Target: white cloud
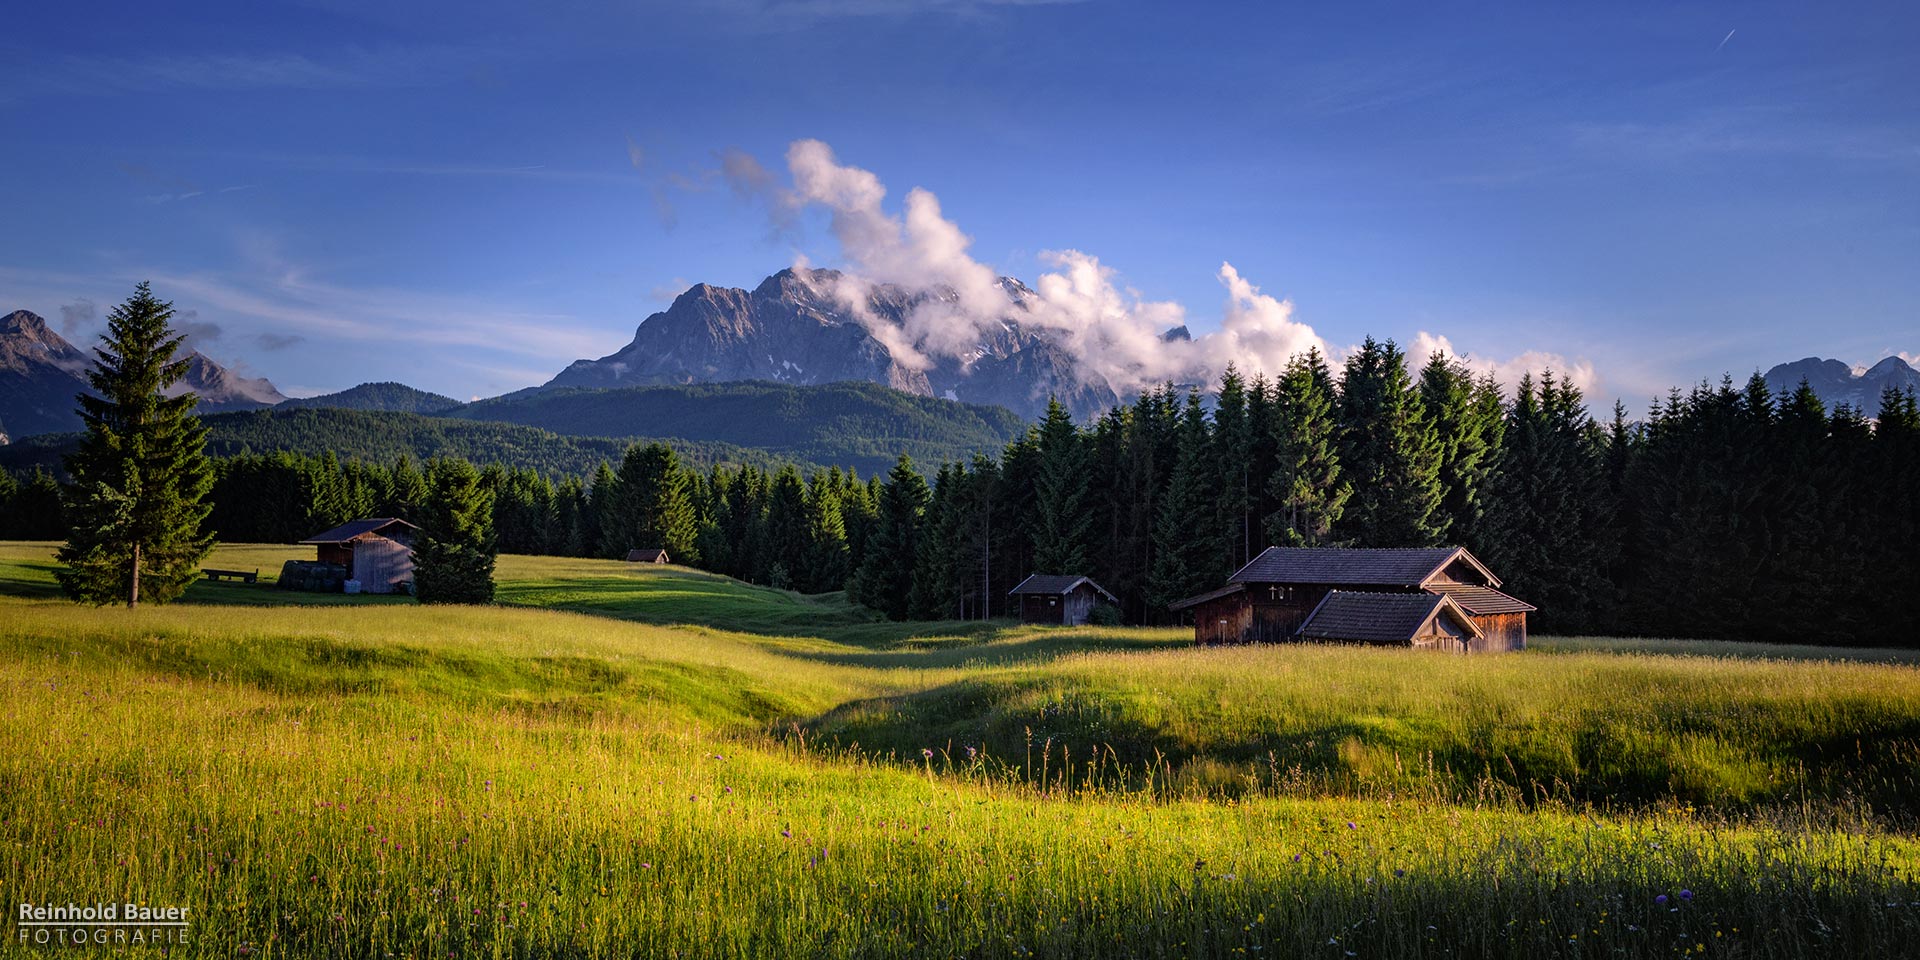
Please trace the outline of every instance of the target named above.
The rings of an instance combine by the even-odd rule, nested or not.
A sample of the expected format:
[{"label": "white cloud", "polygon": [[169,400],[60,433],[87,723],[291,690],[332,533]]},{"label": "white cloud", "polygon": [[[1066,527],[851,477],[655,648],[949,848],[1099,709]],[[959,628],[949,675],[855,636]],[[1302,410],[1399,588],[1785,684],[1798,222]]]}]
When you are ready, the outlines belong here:
[{"label": "white cloud", "polygon": [[[1146,301],[1095,256],[1077,250],[1049,251],[1041,256],[1050,267],[1016,303],[994,270],[970,256],[971,238],[943,213],[937,196],[921,187],[908,192],[899,215],[885,209],[886,187],[873,172],[839,163],[827,143],[802,139],[786,152],[792,190],[779,189],[755,164],[734,160],[727,177],[740,190],[766,199],[776,218],[790,217],[795,208],[816,207],[824,210],[847,267],[832,294],[908,367],[926,368],[938,357],[962,358],[1005,319],[1053,331],[1078,360],[1083,376],[1098,377],[1124,392],[1166,381],[1212,381],[1230,362],[1247,371],[1277,372],[1290,355],[1324,343],[1310,327],[1292,319],[1292,304],[1263,293],[1228,263],[1217,274],[1227,290],[1223,328],[1187,341],[1166,342],[1161,335],[1184,322],[1185,310],[1178,303]],[[866,307],[869,295],[879,285],[894,285],[925,298],[898,323],[873,315]]]},{"label": "white cloud", "polygon": [[1592,397],[1600,380],[1592,363],[1584,359],[1570,359],[1560,354],[1531,349],[1505,359],[1458,351],[1447,337],[1422,330],[1417,334],[1408,352],[1408,362],[1417,370],[1433,352],[1440,352],[1459,360],[1477,373],[1491,374],[1506,393],[1511,394],[1523,376],[1531,374],[1536,381],[1547,371],[1580,389],[1587,396]]}]

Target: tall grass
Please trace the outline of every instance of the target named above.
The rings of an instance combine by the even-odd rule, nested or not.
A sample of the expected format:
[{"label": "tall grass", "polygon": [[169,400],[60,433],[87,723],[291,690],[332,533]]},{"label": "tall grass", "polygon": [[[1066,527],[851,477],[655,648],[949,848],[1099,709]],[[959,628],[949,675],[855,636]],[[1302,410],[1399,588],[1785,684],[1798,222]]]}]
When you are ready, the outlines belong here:
[{"label": "tall grass", "polygon": [[[873,624],[836,597],[799,597],[681,571],[504,557],[502,595],[527,607],[428,609],[382,601],[305,606],[300,595],[205,584],[217,601],[135,611],[79,608],[45,597],[40,546],[0,546],[0,655],[0,901],[122,901],[192,908],[191,956],[1252,956],[1892,956],[1920,936],[1920,849],[1897,814],[1913,795],[1920,672],[1906,666],[1577,651],[1466,659],[1315,646],[1200,652],[1172,631]],[[41,955],[10,926],[1,953]]]}]

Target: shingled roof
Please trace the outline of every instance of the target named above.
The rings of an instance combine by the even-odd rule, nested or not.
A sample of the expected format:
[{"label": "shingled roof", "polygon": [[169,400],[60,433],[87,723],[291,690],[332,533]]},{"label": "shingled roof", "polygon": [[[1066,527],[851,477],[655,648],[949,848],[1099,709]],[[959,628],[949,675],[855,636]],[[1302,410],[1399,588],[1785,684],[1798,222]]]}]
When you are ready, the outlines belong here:
[{"label": "shingled roof", "polygon": [[1114,603],[1118,603],[1117,597],[1087,577],[1071,575],[1048,575],[1032,574],[1009,592],[1009,595],[1033,594],[1042,595],[1066,595],[1083,583],[1088,585]]},{"label": "shingled roof", "polygon": [[1310,639],[1374,643],[1408,643],[1436,616],[1450,616],[1463,633],[1476,638],[1482,634],[1458,604],[1444,594],[1426,593],[1382,593],[1334,590],[1329,592],[1299,629],[1299,636]]},{"label": "shingled roof", "polygon": [[1268,547],[1230,577],[1228,582],[1420,587],[1459,558],[1483,575],[1490,585],[1498,586],[1500,581],[1463,547],[1397,548]]},{"label": "shingled roof", "polygon": [[1467,584],[1449,583],[1432,583],[1425,588],[1430,591],[1443,594],[1451,598],[1470,614],[1477,616],[1529,612],[1534,612],[1537,608],[1518,599],[1488,587]]},{"label": "shingled roof", "polygon": [[377,534],[392,525],[398,524],[405,527],[410,531],[419,529],[414,525],[399,518],[368,518],[349,522],[302,540],[300,544],[343,544],[370,535]]}]

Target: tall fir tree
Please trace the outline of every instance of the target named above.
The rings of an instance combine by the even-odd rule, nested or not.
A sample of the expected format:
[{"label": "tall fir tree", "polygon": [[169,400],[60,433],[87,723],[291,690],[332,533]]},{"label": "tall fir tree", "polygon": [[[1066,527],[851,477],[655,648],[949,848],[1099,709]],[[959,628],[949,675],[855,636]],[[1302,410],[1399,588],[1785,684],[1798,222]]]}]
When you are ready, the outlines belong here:
[{"label": "tall fir tree", "polygon": [[774,475],[767,510],[767,533],[769,556],[768,584],[783,589],[794,589],[805,576],[809,557],[805,485],[797,469],[790,464],[781,467]]},{"label": "tall fir tree", "polygon": [[588,484],[587,508],[581,522],[587,544],[587,555],[605,558],[623,558],[627,549],[626,534],[621,525],[625,518],[623,500],[618,477],[609,463],[603,460],[598,463]]},{"label": "tall fir tree", "polygon": [[1442,532],[1439,444],[1433,426],[1426,417],[1421,397],[1407,370],[1405,356],[1392,340],[1380,343],[1369,337],[1345,364],[1338,403],[1341,429],[1340,464],[1355,490],[1343,514],[1344,537],[1363,547],[1417,547],[1437,544]]},{"label": "tall fir tree", "polygon": [[809,478],[805,503],[806,558],[796,580],[800,588],[815,593],[843,589],[847,575],[848,545],[842,506],[840,472],[836,470],[819,471]]},{"label": "tall fir tree", "polygon": [[183,341],[171,328],[172,304],[156,299],[143,281],[133,296],[113,310],[87,379],[95,394],[78,396],[85,432],[77,449],[65,461],[74,485],[66,516],[71,529],[58,557],[62,567],[55,574],[69,598],[99,605],[124,601],[132,609],[143,599],[162,604],[178,597],[199,575],[199,565],[213,547],[213,534],[201,527],[212,506],[205,501],[215,476],[205,452],[206,428],[191,414],[198,397],[190,392],[168,397],[165,392],[186,377],[188,362],[175,358]]},{"label": "tall fir tree", "polygon": [[699,559],[694,540],[698,530],[698,519],[692,494],[689,474],[681,467],[677,454],[664,443],[631,446],[624,457],[619,472],[616,530],[625,535],[626,545],[615,549],[665,549],[676,563],[698,564]]},{"label": "tall fir tree", "polygon": [[880,612],[892,620],[907,620],[911,611],[913,574],[917,561],[922,520],[930,499],[928,486],[907,455],[902,455],[888,475],[879,495],[874,525],[866,543],[864,561],[849,581],[849,599]]},{"label": "tall fir tree", "polygon": [[1436,350],[1420,373],[1419,387],[1424,409],[1434,428],[1439,455],[1438,476],[1443,496],[1435,524],[1439,538],[1478,548],[1473,538],[1483,510],[1483,488],[1499,451],[1506,415],[1497,385],[1489,378],[1476,378],[1464,364]]},{"label": "tall fir tree", "polygon": [[1224,559],[1218,566],[1227,572],[1245,565],[1261,537],[1262,519],[1254,515],[1256,477],[1254,472],[1252,427],[1246,381],[1230,362],[1223,374],[1215,405],[1210,459],[1216,473],[1215,486],[1218,496],[1215,524],[1219,527],[1219,539],[1225,550]]},{"label": "tall fir tree", "polygon": [[1216,503],[1211,486],[1216,475],[1208,461],[1211,445],[1207,421],[1197,393],[1188,393],[1179,429],[1178,452],[1166,492],[1159,502],[1153,535],[1153,560],[1147,584],[1147,603],[1152,611],[1163,611],[1171,603],[1217,586],[1221,578],[1222,537],[1217,525],[1197,521],[1213,516]]},{"label": "tall fir tree", "polygon": [[1500,469],[1492,479],[1484,515],[1485,547],[1480,556],[1504,579],[1506,587],[1540,608],[1534,622],[1545,629],[1576,631],[1593,627],[1616,600],[1607,578],[1618,547],[1618,525],[1606,474],[1604,433],[1590,420],[1580,390],[1548,371],[1536,383],[1530,375],[1522,378],[1505,427]]},{"label": "tall fir tree", "polygon": [[1035,488],[1037,523],[1033,530],[1033,561],[1036,573],[1083,574],[1090,568],[1090,539],[1092,520],[1087,444],[1064,407],[1050,398],[1047,414],[1040,425],[1037,438],[1039,468]]},{"label": "tall fir tree", "polygon": [[1333,416],[1333,403],[1325,361],[1316,348],[1291,359],[1275,387],[1275,412],[1271,419],[1274,434],[1275,464],[1269,483],[1269,498],[1275,507],[1267,519],[1267,539],[1276,544],[1292,546],[1326,546],[1353,490],[1343,475],[1337,446],[1338,428]]},{"label": "tall fir tree", "polygon": [[415,594],[421,603],[482,604],[493,601],[495,586],[493,576],[497,549],[493,525],[493,497],[478,471],[464,459],[440,458],[429,461],[425,477],[428,489],[427,503],[414,547]]}]

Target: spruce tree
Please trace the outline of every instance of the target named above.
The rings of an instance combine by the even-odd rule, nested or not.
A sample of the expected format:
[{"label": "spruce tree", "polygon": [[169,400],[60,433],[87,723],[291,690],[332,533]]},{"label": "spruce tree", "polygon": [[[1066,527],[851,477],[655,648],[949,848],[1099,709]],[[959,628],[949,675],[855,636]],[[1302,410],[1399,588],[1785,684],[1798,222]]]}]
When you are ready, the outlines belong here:
[{"label": "spruce tree", "polygon": [[1090,538],[1092,523],[1087,445],[1063,406],[1050,398],[1047,415],[1039,427],[1037,441],[1039,458],[1035,489],[1037,523],[1033,531],[1033,561],[1035,572],[1054,574],[1084,574],[1090,566]]},{"label": "spruce tree", "polygon": [[423,503],[426,495],[426,481],[411,457],[404,454],[397,458],[386,474],[386,482],[381,493],[380,505],[377,511],[381,516],[399,518],[413,522]]},{"label": "spruce tree", "polygon": [[799,579],[802,589],[815,593],[843,589],[847,574],[848,543],[841,505],[841,493],[837,470],[816,472],[809,480],[805,504],[806,555],[804,570]]},{"label": "spruce tree", "polygon": [[213,547],[213,534],[200,529],[212,506],[204,502],[215,476],[205,452],[206,429],[191,412],[198,399],[193,393],[165,394],[187,375],[187,360],[175,359],[183,340],[170,327],[172,304],[156,299],[143,281],[133,296],[113,310],[87,379],[95,394],[78,396],[85,433],[77,450],[65,460],[74,484],[67,517],[71,530],[58,558],[63,567],[55,574],[67,595],[77,601],[102,605],[122,601],[134,608],[142,598],[161,604],[176,598],[199,576],[199,565]]},{"label": "spruce tree", "polygon": [[1178,454],[1167,489],[1159,504],[1153,532],[1153,560],[1147,584],[1147,603],[1152,610],[1162,610],[1174,601],[1217,587],[1222,577],[1222,539],[1217,525],[1204,522],[1214,514],[1215,500],[1211,486],[1215,476],[1208,459],[1211,446],[1205,414],[1197,394],[1189,392],[1179,428]]},{"label": "spruce tree", "polygon": [[806,497],[805,486],[797,469],[789,463],[781,467],[773,478],[767,511],[767,535],[771,578],[773,567],[778,567],[785,575],[788,587],[800,586],[805,579],[809,560]]},{"label": "spruce tree", "polygon": [[1434,427],[1439,454],[1438,479],[1442,489],[1442,501],[1434,526],[1440,531],[1438,536],[1451,542],[1478,546],[1472,539],[1483,508],[1483,487],[1498,450],[1504,427],[1504,407],[1492,379],[1476,379],[1467,367],[1436,350],[1420,374],[1420,393],[1425,410]]},{"label": "spruce tree", "polygon": [[1267,536],[1272,543],[1293,546],[1319,546],[1327,544],[1353,490],[1343,475],[1336,443],[1338,433],[1325,363],[1316,348],[1291,359],[1275,387],[1275,412],[1272,418],[1276,463],[1271,476],[1269,497],[1276,507],[1267,519]]},{"label": "spruce tree", "polygon": [[472,464],[462,459],[439,458],[429,461],[426,476],[428,495],[413,552],[416,597],[423,603],[483,604],[492,602],[494,595],[493,573],[497,551],[493,523],[493,497]]},{"label": "spruce tree", "polygon": [[1244,565],[1260,538],[1261,519],[1253,514],[1255,477],[1253,470],[1253,441],[1246,383],[1230,362],[1223,374],[1215,406],[1211,458],[1216,477],[1213,483],[1218,496],[1216,524],[1219,528],[1219,537],[1226,551],[1221,567],[1229,572]]},{"label": "spruce tree", "polygon": [[697,533],[697,515],[691,495],[689,475],[681,466],[676,453],[665,444],[653,443],[643,446],[634,446],[627,451],[619,471],[619,495],[615,530],[625,535],[628,547],[647,549],[665,549],[675,562],[693,564],[699,560],[694,540]]},{"label": "spruce tree", "polygon": [[1426,417],[1421,397],[1407,370],[1404,355],[1391,339],[1382,344],[1369,337],[1346,364],[1340,389],[1341,465],[1354,490],[1343,517],[1344,536],[1365,547],[1412,547],[1436,545],[1442,532],[1440,513],[1442,490],[1439,480],[1440,451],[1434,429]]},{"label": "spruce tree", "polygon": [[587,539],[588,555],[606,558],[623,558],[630,547],[624,527],[623,499],[618,478],[609,464],[603,460],[597,466],[589,483],[586,515],[582,518],[582,527]]},{"label": "spruce tree", "polygon": [[1606,577],[1618,548],[1617,519],[1607,488],[1604,433],[1591,421],[1579,390],[1548,372],[1537,382],[1523,376],[1508,418],[1499,470],[1490,481],[1485,515],[1485,560],[1515,594],[1540,607],[1534,622],[1548,630],[1579,631],[1592,629],[1613,603],[1613,590]]},{"label": "spruce tree", "polygon": [[879,495],[874,525],[866,543],[863,561],[848,583],[849,599],[882,613],[891,620],[905,620],[910,616],[913,572],[917,562],[921,523],[930,498],[928,487],[908,456],[902,455],[889,473]]}]

